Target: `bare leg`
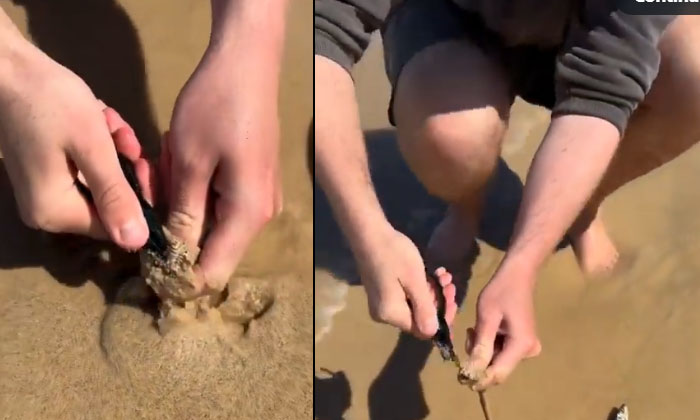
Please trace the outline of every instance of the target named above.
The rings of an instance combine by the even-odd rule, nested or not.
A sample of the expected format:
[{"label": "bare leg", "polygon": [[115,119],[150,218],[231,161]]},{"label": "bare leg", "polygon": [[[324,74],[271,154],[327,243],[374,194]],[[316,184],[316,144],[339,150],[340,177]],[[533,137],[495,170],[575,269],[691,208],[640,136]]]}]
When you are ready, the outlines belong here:
[{"label": "bare leg", "polygon": [[467,258],[474,238],[485,185],[495,169],[512,99],[505,74],[496,63],[466,41],[451,41],[432,46],[417,54],[406,66],[397,84],[394,108],[400,149],[409,166],[429,192],[451,204],[446,216],[435,230],[428,246],[428,257],[431,263],[445,266],[449,271],[458,274]]},{"label": "bare leg", "polygon": [[674,159],[700,140],[700,44],[694,41],[700,39],[700,16],[681,16],[669,27],[660,44],[661,58],[660,72],[649,94],[633,115],[624,138],[612,163],[596,192],[569,232],[574,250],[582,270],[590,275],[610,270],[618,259],[618,253],[606,232],[599,213],[599,206],[605,198],[625,184]]}]

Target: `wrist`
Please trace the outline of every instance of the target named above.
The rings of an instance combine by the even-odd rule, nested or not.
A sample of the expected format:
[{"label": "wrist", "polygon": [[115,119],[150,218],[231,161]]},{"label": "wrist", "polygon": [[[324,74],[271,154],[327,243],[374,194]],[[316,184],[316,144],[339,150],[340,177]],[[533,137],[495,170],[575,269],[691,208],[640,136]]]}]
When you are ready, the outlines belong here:
[{"label": "wrist", "polygon": [[36,76],[38,69],[45,65],[43,58],[48,58],[30,42],[23,37],[18,31],[16,34],[10,34],[10,29],[2,28],[0,36],[0,96],[3,98],[17,94],[17,91],[26,85],[28,79]]},{"label": "wrist", "polygon": [[509,251],[501,262],[494,277],[503,279],[509,282],[513,282],[526,285],[534,288],[540,266],[537,262],[525,255],[519,254],[513,254]]},{"label": "wrist", "polygon": [[393,227],[388,221],[378,203],[374,205],[369,204],[360,208],[356,207],[352,210],[337,218],[339,222],[353,254],[357,257],[363,257],[367,255],[375,253],[384,241],[388,233],[394,231]]},{"label": "wrist", "polygon": [[210,41],[207,50],[207,54],[231,61],[234,66],[247,66],[257,72],[265,71],[269,68],[278,72],[283,52],[284,42],[287,0],[211,0],[212,16],[212,21]]}]

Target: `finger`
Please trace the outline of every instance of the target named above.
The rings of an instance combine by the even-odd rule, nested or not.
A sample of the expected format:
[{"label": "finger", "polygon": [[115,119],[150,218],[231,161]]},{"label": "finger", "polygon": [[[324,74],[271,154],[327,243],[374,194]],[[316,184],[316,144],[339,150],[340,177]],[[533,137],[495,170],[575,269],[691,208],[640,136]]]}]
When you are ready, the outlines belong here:
[{"label": "finger", "polygon": [[163,134],[163,139],[161,143],[161,147],[160,156],[158,164],[158,168],[161,181],[158,192],[163,197],[161,197],[166,203],[170,203],[171,167],[171,161],[169,141],[169,132],[167,131]]},{"label": "finger", "polygon": [[498,315],[484,314],[483,313],[477,314],[477,319],[475,329],[474,343],[469,354],[468,368],[470,372],[476,373],[481,372],[489,365],[493,356],[494,346],[500,323],[502,318]]},{"label": "finger", "polygon": [[440,281],[440,286],[444,287],[449,285],[452,284],[452,274],[447,272],[445,272],[439,276],[438,277],[439,283]]},{"label": "finger", "polygon": [[445,318],[448,325],[452,325],[457,312],[457,305],[455,301],[456,293],[456,288],[454,284],[449,284],[443,288],[443,292],[445,299],[446,303],[445,314]]},{"label": "finger", "polygon": [[438,279],[441,286],[444,287],[451,283],[452,281],[452,275],[443,267],[439,267],[441,268],[436,269],[434,273],[435,275]]},{"label": "finger", "polygon": [[434,296],[431,292],[431,287],[427,280],[421,277],[401,278],[399,280],[408,298],[411,302],[413,311],[413,319],[415,323],[415,329],[419,338],[430,338],[437,332],[438,328],[437,313]]},{"label": "finger", "polygon": [[[110,107],[106,107],[102,101],[99,102],[104,106],[103,112],[108,128],[114,139],[118,151],[132,161],[133,161],[142,156],[143,151],[140,142],[139,142],[133,129],[120,115],[117,111]],[[121,132],[121,136],[116,136],[117,132]]]},{"label": "finger", "polygon": [[205,284],[216,289],[222,289],[228,282],[243,254],[255,236],[262,229],[262,224],[249,212],[240,206],[234,205],[229,199],[219,198],[215,204],[215,222],[213,228],[207,237],[203,245],[200,260],[199,268]]},{"label": "finger", "polygon": [[146,159],[142,158],[142,150],[132,131],[125,127],[121,127],[111,134],[117,151],[131,161],[134,166],[135,173],[145,199],[151,204],[153,204],[154,191],[154,182],[155,178],[150,164]]},{"label": "finger", "polygon": [[157,182],[156,171],[150,162],[142,158],[136,160],[134,163],[134,168],[138,182],[141,187],[144,199],[149,202],[149,204],[153,205],[155,201],[157,186]]},{"label": "finger", "polygon": [[142,157],[142,148],[135,135],[128,127],[122,127],[112,133],[112,136],[116,150],[126,158],[133,162]]},{"label": "finger", "polygon": [[172,233],[190,246],[195,246],[199,244],[204,227],[206,208],[210,182],[214,171],[214,164],[203,159],[198,159],[194,156],[184,156],[180,154],[177,158],[171,154],[169,178],[169,211],[167,226]]},{"label": "finger", "polygon": [[105,117],[109,131],[113,134],[115,132],[120,129],[125,128],[130,131],[135,139],[135,134],[133,129],[131,127],[121,116],[116,110],[112,108],[107,106],[101,101],[99,101],[102,107],[103,107],[102,111]]},{"label": "finger", "polygon": [[477,389],[484,389],[491,386],[503,383],[511,374],[517,366],[528,354],[531,347],[527,341],[510,337],[506,341],[503,350],[496,355],[491,366],[486,369],[486,373],[483,380],[477,384]]},{"label": "finger", "polygon": [[467,354],[471,354],[473,350],[473,347],[475,343],[475,338],[476,336],[474,328],[468,328],[467,330],[467,334],[465,347]]},{"label": "finger", "polygon": [[126,180],[117,158],[115,147],[106,125],[96,124],[83,133],[84,137],[71,143],[68,151],[77,168],[83,175],[92,195],[95,207],[104,226],[110,237],[121,247],[132,250],[142,247],[146,242],[148,235],[148,229],[136,196]]}]

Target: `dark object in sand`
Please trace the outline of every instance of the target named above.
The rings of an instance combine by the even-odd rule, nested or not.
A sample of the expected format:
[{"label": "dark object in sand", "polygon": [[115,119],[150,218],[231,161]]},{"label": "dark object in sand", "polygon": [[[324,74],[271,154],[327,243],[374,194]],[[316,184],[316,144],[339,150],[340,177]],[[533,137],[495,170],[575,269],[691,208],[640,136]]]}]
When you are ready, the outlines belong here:
[{"label": "dark object in sand", "polygon": [[[461,372],[461,364],[455,352],[448,325],[445,318],[446,303],[444,295],[439,292],[442,288],[439,281],[433,273],[426,271],[427,278],[431,280],[437,289],[436,298],[437,296],[437,307],[438,329],[432,340],[438,349],[444,361],[452,361]],[[464,383],[461,374],[458,378],[460,383]]]},{"label": "dark object in sand", "polygon": [[129,184],[135,193],[138,199],[148,226],[149,232],[148,240],[143,249],[152,251],[160,255],[164,256],[167,249],[167,241],[161,224],[154,209],[145,199],[134,170],[132,163],[120,153],[118,156],[121,168]]}]

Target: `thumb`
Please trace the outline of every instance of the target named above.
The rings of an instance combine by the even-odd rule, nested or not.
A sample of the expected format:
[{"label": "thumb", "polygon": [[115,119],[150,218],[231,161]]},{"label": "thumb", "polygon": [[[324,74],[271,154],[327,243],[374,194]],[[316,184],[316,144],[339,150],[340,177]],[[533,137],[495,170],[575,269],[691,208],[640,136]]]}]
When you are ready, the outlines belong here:
[{"label": "thumb", "polygon": [[414,326],[415,331],[418,336],[425,339],[429,338],[436,334],[438,327],[437,312],[434,301],[433,295],[431,292],[430,285],[426,279],[420,277],[418,278],[412,278],[405,281],[400,280],[402,284],[407,297],[410,300],[413,312]]},{"label": "thumb", "polygon": [[227,199],[219,198],[215,204],[216,221],[213,228],[205,239],[199,261],[200,265],[200,274],[204,278],[204,282],[207,286],[219,291],[225,287],[244,253],[256,234],[260,231],[260,224],[255,222],[254,218],[232,205]]},{"label": "thumb", "polygon": [[501,317],[492,313],[488,313],[480,310],[477,314],[476,324],[472,334],[469,334],[470,342],[467,347],[467,352],[469,357],[467,365],[468,372],[475,378],[481,375],[490,363],[494,353],[494,345],[497,335],[499,326],[501,321]]},{"label": "thumb", "polygon": [[169,184],[167,191],[169,206],[169,214],[167,220],[167,227],[172,234],[191,246],[197,246],[203,233],[205,220],[209,185],[213,170],[205,160],[184,159],[176,154],[170,154],[169,159]]},{"label": "thumb", "polygon": [[148,228],[136,195],[128,183],[120,166],[114,144],[112,140],[106,125],[97,125],[93,129],[86,132],[84,138],[90,141],[76,141],[68,151],[79,171],[83,174],[92,196],[97,213],[112,240],[123,248],[133,250],[143,246],[148,238]]}]

